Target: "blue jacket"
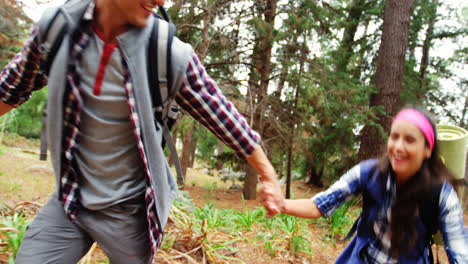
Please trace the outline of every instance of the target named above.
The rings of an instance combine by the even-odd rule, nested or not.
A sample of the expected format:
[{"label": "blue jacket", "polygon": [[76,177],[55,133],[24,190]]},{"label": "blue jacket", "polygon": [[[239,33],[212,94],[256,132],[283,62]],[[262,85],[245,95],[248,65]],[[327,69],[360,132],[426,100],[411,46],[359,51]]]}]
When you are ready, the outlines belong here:
[{"label": "blue jacket", "polygon": [[[373,228],[379,209],[383,207],[384,195],[386,195],[385,184],[386,180],[379,179],[378,172],[376,168],[377,160],[368,160],[360,163],[361,173],[361,182],[366,183],[360,186],[363,197],[363,208],[361,216],[358,223],[357,234],[339,257],[335,263],[366,263],[362,256],[365,248],[373,241],[377,239]],[[398,262],[402,264],[407,263],[430,263],[428,251],[428,242],[421,238],[417,243],[415,247],[408,255],[399,257]],[[417,230],[422,234],[427,234],[427,229],[421,219],[418,219]]]}]

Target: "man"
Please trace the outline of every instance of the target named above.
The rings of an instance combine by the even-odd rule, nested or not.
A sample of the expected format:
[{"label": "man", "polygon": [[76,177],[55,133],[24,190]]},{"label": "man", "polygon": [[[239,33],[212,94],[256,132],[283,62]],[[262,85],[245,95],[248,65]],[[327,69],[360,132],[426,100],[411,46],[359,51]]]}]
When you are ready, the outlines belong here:
[{"label": "man", "polygon": [[[51,19],[51,12],[45,13],[33,30],[23,49],[2,72],[0,79],[0,115],[5,113],[26,101],[34,90],[40,89],[48,83],[48,101],[47,134],[52,161],[57,179],[57,189],[29,227],[18,253],[16,263],[76,263],[88,250],[93,242],[97,241],[112,263],[151,263],[159,245],[177,187],[161,148],[162,132],[154,123],[149,89],[146,76],[147,48],[153,17],[150,12],[158,5],[164,5],[164,0],[72,0],[63,5],[64,13],[73,26],[72,34],[66,36],[54,60],[48,77],[39,71],[39,47],[44,29]],[[177,103],[245,159],[256,169],[263,184],[261,192],[263,202],[270,216],[278,213],[283,205],[283,198],[275,172],[259,145],[259,138],[207,74],[190,46],[175,38],[173,42],[172,69],[174,84],[181,88],[175,96]]]}]

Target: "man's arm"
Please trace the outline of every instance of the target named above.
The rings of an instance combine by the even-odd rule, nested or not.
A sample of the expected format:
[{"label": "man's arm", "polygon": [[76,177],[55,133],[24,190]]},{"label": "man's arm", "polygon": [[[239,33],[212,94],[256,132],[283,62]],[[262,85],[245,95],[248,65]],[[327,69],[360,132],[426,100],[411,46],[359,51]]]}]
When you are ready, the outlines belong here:
[{"label": "man's arm", "polygon": [[0,101],[0,116],[1,116],[6,113],[10,111],[12,108],[13,110],[13,107]]},{"label": "man's arm", "polygon": [[206,72],[202,64],[199,60],[195,53],[193,55],[186,70],[186,76],[176,97],[177,103],[193,117],[207,128],[232,149],[241,157],[246,159],[256,170],[262,183],[262,187],[260,191],[264,204],[267,209],[270,216],[279,213],[283,205],[283,195],[275,172],[270,162],[260,146],[260,137],[249,125],[245,119],[238,111],[231,102],[227,100],[222,92],[217,85]]},{"label": "man's arm", "polygon": [[30,36],[24,44],[23,48],[5,67],[0,74],[0,104],[0,115],[1,115],[22,104],[30,98],[33,91],[40,89],[47,84],[47,76],[40,71],[40,58],[38,35],[38,28],[34,24]]},{"label": "man's arm", "polygon": [[268,159],[265,154],[260,145],[258,145],[251,155],[247,156],[246,159],[251,166],[255,168],[259,175],[259,180],[261,181],[262,185],[260,192],[264,206],[268,211],[268,216],[272,216],[284,210],[284,198],[277,176],[273,167]]}]

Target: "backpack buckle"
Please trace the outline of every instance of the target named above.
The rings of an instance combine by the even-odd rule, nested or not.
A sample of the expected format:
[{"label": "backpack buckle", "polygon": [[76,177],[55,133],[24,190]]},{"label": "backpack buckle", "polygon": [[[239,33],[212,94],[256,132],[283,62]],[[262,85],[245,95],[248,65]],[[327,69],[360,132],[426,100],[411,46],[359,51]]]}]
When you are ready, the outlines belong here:
[{"label": "backpack buckle", "polygon": [[43,54],[48,54],[50,51],[50,47],[49,47],[50,45],[46,42],[44,42],[40,44],[38,48],[39,52]]}]

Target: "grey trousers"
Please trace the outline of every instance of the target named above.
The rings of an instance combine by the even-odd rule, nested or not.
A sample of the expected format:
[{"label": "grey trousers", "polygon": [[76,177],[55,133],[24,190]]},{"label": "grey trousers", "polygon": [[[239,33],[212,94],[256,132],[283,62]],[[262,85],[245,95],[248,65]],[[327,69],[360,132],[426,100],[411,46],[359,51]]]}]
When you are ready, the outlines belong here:
[{"label": "grey trousers", "polygon": [[98,211],[92,211],[81,207],[75,222],[71,222],[66,216],[63,208],[55,193],[40,211],[28,228],[20,247],[16,259],[16,264],[33,264],[56,263],[71,264],[76,263],[85,255],[95,240],[108,257],[111,263],[122,264],[150,263],[151,255],[151,247],[149,241],[148,227],[144,200],[136,199]]}]

